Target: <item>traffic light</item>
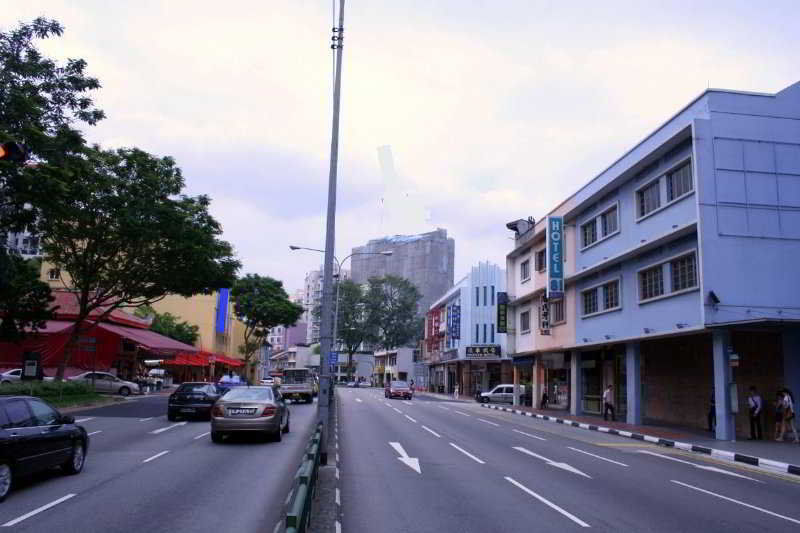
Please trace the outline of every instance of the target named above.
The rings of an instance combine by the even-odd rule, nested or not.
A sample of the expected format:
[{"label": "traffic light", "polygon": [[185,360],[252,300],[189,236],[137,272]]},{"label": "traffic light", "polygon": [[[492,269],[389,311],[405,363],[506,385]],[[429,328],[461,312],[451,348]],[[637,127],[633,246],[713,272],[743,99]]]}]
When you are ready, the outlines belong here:
[{"label": "traffic light", "polygon": [[28,152],[23,144],[15,142],[7,142],[0,144],[0,161],[23,162],[28,159]]}]

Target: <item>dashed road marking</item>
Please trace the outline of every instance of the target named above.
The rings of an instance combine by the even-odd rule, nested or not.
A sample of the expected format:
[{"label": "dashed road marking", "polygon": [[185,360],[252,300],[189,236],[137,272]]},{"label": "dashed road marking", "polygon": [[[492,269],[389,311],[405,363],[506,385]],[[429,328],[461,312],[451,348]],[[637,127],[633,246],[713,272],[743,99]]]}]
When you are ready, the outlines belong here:
[{"label": "dashed road marking", "polygon": [[623,463],[602,457],[591,453],[586,451],[571,447],[567,447],[570,449],[583,454],[587,455],[615,464],[625,467],[628,467],[628,465]]},{"label": "dashed road marking", "polygon": [[427,427],[423,425],[422,428],[432,434],[438,438],[441,438],[441,435],[440,435],[434,431]]},{"label": "dashed road marking", "polygon": [[544,441],[546,441],[546,439],[532,434],[528,433],[515,429],[513,431],[520,434],[536,439]]},{"label": "dashed road marking", "polygon": [[800,525],[800,520],[788,517],[741,501],[731,498],[697,487],[675,480],[670,480],[672,482],[685,487],[728,501],[771,515],[791,522]]},{"label": "dashed road marking", "polygon": [[96,430],[98,431],[91,432],[86,435],[90,436],[94,435],[104,432],[101,430]]},{"label": "dashed road marking", "polygon": [[38,508],[17,518],[7,522],[2,525],[2,527],[10,527],[15,525],[31,517],[55,506],[76,496],[76,494],[68,494],[65,496]]},{"label": "dashed road marking", "polygon": [[462,448],[451,442],[450,445],[462,453],[480,464],[485,464],[485,462],[477,457],[468,452]]},{"label": "dashed road marking", "polygon": [[590,527],[588,524],[560,507],[534,492],[512,478],[506,476],[505,479],[514,485],[535,498],[549,507],[555,510],[568,518],[582,527]]},{"label": "dashed road marking", "polygon": [[195,439],[192,440],[197,440],[206,436],[210,434],[210,432],[206,432],[201,434],[200,434],[193,438]]},{"label": "dashed road marking", "polygon": [[415,423],[417,423],[417,421],[413,418],[407,415],[404,415],[406,418]]},{"label": "dashed road marking", "polygon": [[188,424],[186,423],[188,422],[184,421],[172,425],[155,430],[154,430],[149,433],[154,434],[159,434],[168,430],[181,426]]},{"label": "dashed road marking", "polygon": [[85,417],[87,418],[82,418],[75,420],[75,423],[81,423],[89,421],[94,419],[96,417]]},{"label": "dashed road marking", "polygon": [[492,425],[497,427],[501,426],[498,424],[481,418],[478,418],[479,421]]},{"label": "dashed road marking", "polygon": [[468,414],[460,411],[455,410],[457,411],[454,411],[458,414],[469,417],[471,417],[472,416]]},{"label": "dashed road marking", "polygon": [[170,450],[166,450],[144,460],[143,459],[143,463],[147,463],[156,459],[170,452],[168,451]]}]

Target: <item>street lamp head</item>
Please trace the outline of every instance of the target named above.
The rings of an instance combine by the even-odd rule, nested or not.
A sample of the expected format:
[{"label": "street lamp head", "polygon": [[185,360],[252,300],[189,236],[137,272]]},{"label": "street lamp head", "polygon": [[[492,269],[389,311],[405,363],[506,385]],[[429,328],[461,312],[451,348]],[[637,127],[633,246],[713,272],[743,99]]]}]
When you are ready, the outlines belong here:
[{"label": "street lamp head", "polygon": [[301,249],[301,247],[293,245],[289,245],[290,250],[295,251]]}]

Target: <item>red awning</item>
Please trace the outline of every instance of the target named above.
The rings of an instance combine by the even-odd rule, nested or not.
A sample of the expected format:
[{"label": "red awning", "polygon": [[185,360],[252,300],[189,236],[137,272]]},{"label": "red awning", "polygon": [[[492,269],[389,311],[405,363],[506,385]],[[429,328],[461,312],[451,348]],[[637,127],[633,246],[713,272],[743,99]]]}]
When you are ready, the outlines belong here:
[{"label": "red awning", "polygon": [[222,354],[215,354],[216,359],[215,362],[219,364],[226,365],[232,367],[236,367],[243,366],[244,362],[241,360],[232,358]]},{"label": "red awning", "polygon": [[196,352],[196,348],[149,330],[135,328],[131,328],[107,323],[98,323],[97,327],[116,334],[132,341],[155,353]]}]

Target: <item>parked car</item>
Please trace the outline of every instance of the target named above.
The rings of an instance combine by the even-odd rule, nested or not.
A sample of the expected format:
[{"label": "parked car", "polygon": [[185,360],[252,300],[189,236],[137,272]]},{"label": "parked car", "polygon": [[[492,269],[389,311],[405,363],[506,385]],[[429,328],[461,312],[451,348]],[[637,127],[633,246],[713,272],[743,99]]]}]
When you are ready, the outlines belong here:
[{"label": "parked car", "polygon": [[269,386],[275,385],[275,381],[273,377],[267,377],[260,380],[260,384],[262,385]]},{"label": "parked car", "polygon": [[233,388],[218,400],[212,409],[211,416],[211,438],[213,442],[220,443],[225,435],[232,432],[256,432],[266,435],[276,441],[280,441],[283,433],[288,433],[290,426],[290,411],[278,387],[256,386]]},{"label": "parked car", "polygon": [[410,400],[412,400],[413,392],[406,381],[391,381],[385,389],[385,397],[391,399],[397,397]]},{"label": "parked car", "polygon": [[[480,398],[481,402],[488,403],[498,402],[499,403],[513,403],[514,384],[501,384],[496,386],[490,391],[481,393]],[[519,385],[520,398],[525,396],[525,388],[523,385]]]},{"label": "parked car", "polygon": [[361,381],[358,386],[364,388],[369,388],[371,385],[366,381]]},{"label": "parked car", "polygon": [[354,381],[349,381],[351,382],[347,382],[346,387],[351,388],[355,388],[358,386],[356,382]]},{"label": "parked car", "polygon": [[[9,370],[0,374],[0,384],[10,384],[18,382],[21,380],[22,373],[22,369],[15,369]],[[42,381],[53,381],[54,377],[44,376]]]},{"label": "parked car", "polygon": [[17,479],[48,468],[59,467],[67,474],[78,474],[83,468],[90,439],[83,427],[75,425],[74,417],[62,414],[39,398],[27,396],[0,397],[0,501],[5,499]]},{"label": "parked car", "polygon": [[218,390],[214,384],[203,382],[187,382],[180,385],[177,390],[169,396],[167,415],[168,420],[173,421],[180,417],[199,417],[210,419],[211,414],[211,410],[215,402],[222,396],[222,392]]},{"label": "parked car", "polygon": [[68,378],[69,381],[74,381],[83,383],[91,387],[93,375],[94,375],[94,388],[96,392],[119,394],[122,396],[127,396],[133,393],[139,394],[139,386],[135,383],[123,380],[109,373],[103,372],[86,372]]}]

